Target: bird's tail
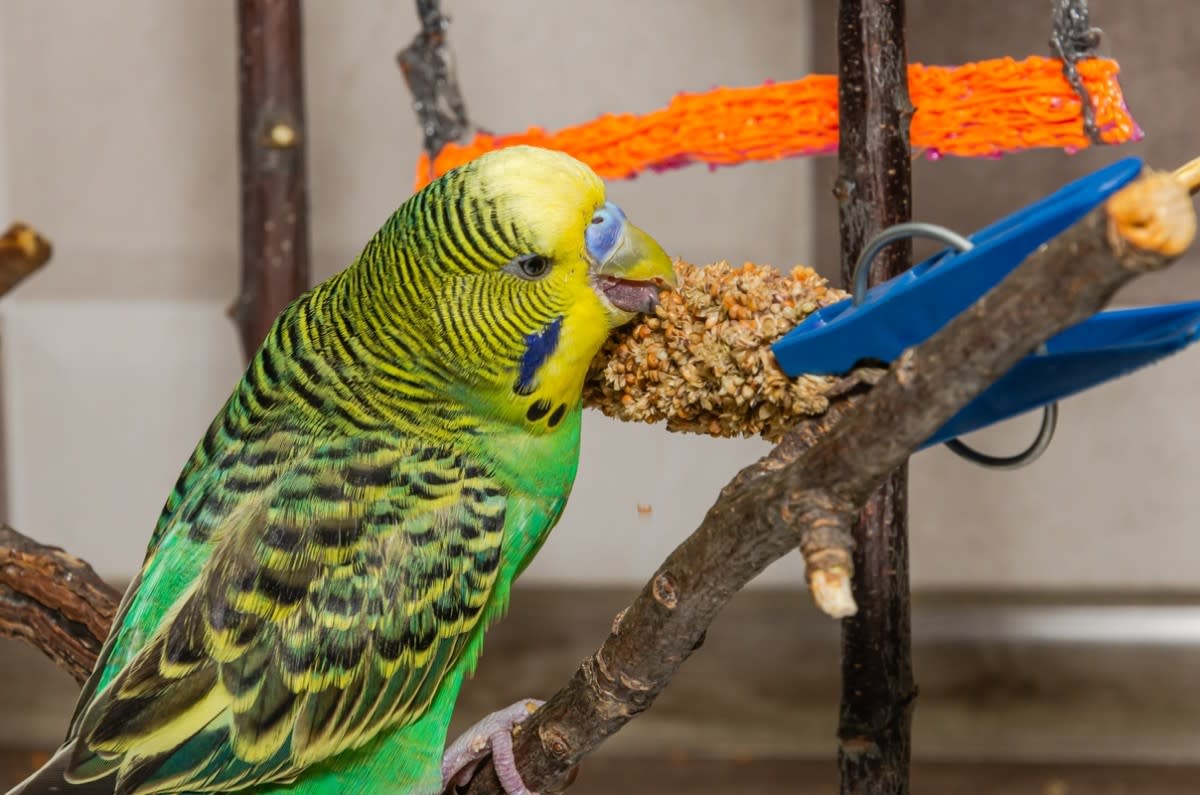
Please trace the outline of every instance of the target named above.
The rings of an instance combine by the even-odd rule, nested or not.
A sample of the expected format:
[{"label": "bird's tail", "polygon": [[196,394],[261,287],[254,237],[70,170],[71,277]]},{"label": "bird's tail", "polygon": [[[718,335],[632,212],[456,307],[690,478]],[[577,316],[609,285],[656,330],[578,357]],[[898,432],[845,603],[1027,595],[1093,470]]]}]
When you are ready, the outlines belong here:
[{"label": "bird's tail", "polygon": [[111,795],[114,791],[116,776],[108,776],[102,779],[76,784],[67,781],[64,774],[74,748],[74,739],[60,748],[42,767],[9,791],[6,795],[47,795],[51,793],[63,793],[67,795]]}]

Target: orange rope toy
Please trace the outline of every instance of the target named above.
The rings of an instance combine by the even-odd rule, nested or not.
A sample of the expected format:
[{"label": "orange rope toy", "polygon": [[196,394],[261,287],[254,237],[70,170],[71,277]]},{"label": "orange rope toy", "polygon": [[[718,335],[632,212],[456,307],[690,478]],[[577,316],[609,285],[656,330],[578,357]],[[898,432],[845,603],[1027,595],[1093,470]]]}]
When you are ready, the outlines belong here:
[{"label": "orange rope toy", "polygon": [[[416,188],[485,152],[514,145],[530,144],[566,152],[589,164],[603,179],[628,179],[647,169],[659,171],[699,162],[713,167],[835,152],[838,132],[837,79],[831,75],[812,75],[796,81],[677,95],[666,107],[643,115],[611,114],[551,133],[534,126],[524,133],[498,136],[480,133],[468,144],[448,143],[430,165],[428,154],[422,154],[417,169]],[[1052,147],[1074,151],[1090,145],[1082,126],[1081,101],[1062,74],[1062,61],[1034,56],[1021,61],[1006,57],[953,67],[909,65],[909,89],[915,111],[911,126],[911,144],[932,159],[942,156],[991,157],[1022,149]],[[1119,67],[1114,60],[1094,58],[1076,64],[1094,105],[1096,122],[1105,143],[1115,144],[1140,139],[1142,134],[1127,110],[1117,78]]]}]

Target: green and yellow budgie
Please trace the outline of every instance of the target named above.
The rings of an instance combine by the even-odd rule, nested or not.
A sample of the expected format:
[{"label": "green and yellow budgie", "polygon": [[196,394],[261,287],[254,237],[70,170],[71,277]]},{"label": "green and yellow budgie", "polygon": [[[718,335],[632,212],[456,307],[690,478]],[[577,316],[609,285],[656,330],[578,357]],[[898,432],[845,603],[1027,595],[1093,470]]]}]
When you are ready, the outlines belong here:
[{"label": "green and yellow budgie", "polygon": [[657,243],[626,220],[590,169],[564,154],[519,146],[486,155],[441,178],[411,198],[388,220],[350,267],[304,295],[284,311],[185,467],[167,501],[140,572],[126,595],[92,677],[86,683],[62,750],[14,792],[188,793],[192,792],[434,794],[492,750],[510,792],[525,792],[511,760],[510,728],[525,712],[518,704],[482,723],[444,754],[447,728],[461,683],[477,663],[486,627],[506,609],[512,583],[542,544],[563,509],[578,466],[582,383],[587,367],[611,329],[654,307],[660,288],[675,284],[671,262]]}]

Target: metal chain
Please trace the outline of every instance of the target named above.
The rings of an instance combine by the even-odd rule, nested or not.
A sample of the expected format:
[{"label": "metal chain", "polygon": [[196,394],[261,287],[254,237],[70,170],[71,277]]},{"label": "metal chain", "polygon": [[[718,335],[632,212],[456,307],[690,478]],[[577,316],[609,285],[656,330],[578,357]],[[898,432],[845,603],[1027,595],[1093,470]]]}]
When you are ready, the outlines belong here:
[{"label": "metal chain", "polygon": [[471,127],[455,72],[452,54],[447,45],[448,18],[441,12],[438,0],[416,0],[417,11],[422,27],[410,45],[395,56],[413,98],[412,106],[418,117],[424,137],[423,145],[432,160],[448,142],[459,140]]},{"label": "metal chain", "polygon": [[1091,98],[1078,71],[1077,61],[1095,56],[1101,40],[1102,32],[1090,24],[1087,0],[1051,0],[1052,12],[1052,35],[1049,42],[1052,50],[1063,62],[1063,74],[1081,100],[1084,131],[1093,144],[1102,144],[1103,140],[1097,125]]}]

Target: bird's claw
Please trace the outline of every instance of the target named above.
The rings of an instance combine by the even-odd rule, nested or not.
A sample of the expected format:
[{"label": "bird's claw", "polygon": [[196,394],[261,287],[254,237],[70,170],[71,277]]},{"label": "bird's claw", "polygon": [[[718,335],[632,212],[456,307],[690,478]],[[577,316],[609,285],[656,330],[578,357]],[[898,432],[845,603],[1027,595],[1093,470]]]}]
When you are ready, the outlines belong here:
[{"label": "bird's claw", "polygon": [[446,748],[442,763],[443,793],[453,793],[457,787],[469,782],[480,762],[490,754],[499,780],[507,795],[537,795],[527,789],[517,769],[513,755],[512,730],[525,720],[545,702],[534,699],[524,699],[486,717],[468,729]]}]

